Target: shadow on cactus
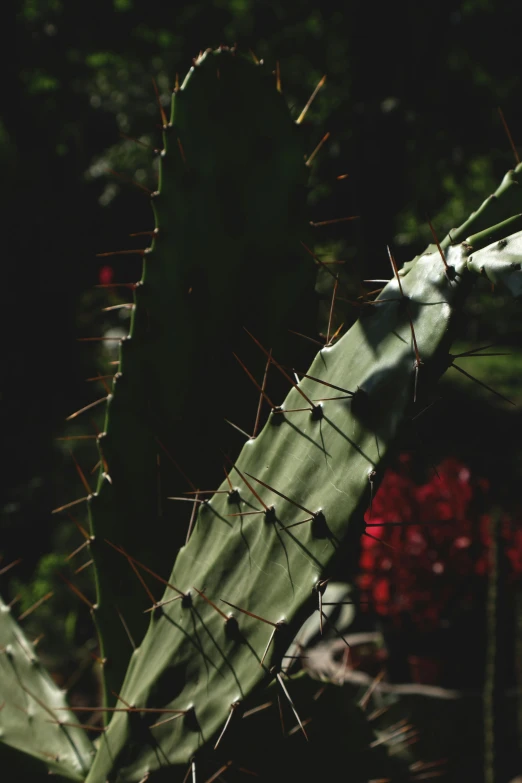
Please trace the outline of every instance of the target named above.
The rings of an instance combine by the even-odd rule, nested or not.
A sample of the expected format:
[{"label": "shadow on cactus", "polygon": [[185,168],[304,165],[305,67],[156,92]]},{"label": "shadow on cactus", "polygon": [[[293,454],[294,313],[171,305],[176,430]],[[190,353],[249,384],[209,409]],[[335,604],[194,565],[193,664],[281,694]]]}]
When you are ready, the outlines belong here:
[{"label": "shadow on cactus", "polygon": [[[159,190],[151,197],[156,221],[144,258],[142,279],[134,285],[130,337],[121,341],[118,371],[108,392],[105,431],[98,437],[101,465],[97,491],[87,498],[91,528],[90,548],[96,572],[97,603],[92,608],[103,654],[108,726],[102,730],[87,782],[195,779],[200,757],[207,759],[216,742],[242,753],[235,718],[256,703],[267,686],[286,711],[290,707],[306,748],[306,698],[297,710],[297,685],[284,674],[285,654],[304,620],[315,611],[323,622],[322,594],[336,564],[357,547],[361,535],[372,535],[363,515],[387,457],[403,427],[453,360],[449,352],[454,322],[476,275],[483,274],[518,295],[522,292],[520,219],[521,201],[516,171],[508,173],[500,189],[459,229],[398,271],[391,253],[393,277],[374,300],[359,300],[360,318],[344,336],[329,339],[306,372],[283,357],[278,338],[291,308],[321,263],[310,250],[305,204],[307,166],[300,118],[294,123],[266,67],[225,48],[199,56],[182,86],[175,90],[170,123],[164,118]],[[219,453],[217,425],[233,393],[234,363],[238,374],[246,369],[270,413],[264,427],[247,438],[239,457]],[[372,729],[349,707],[348,726],[369,737]],[[217,754],[214,769],[204,773],[210,782],[232,767]],[[265,368],[269,382],[287,386],[283,403],[262,379]],[[409,772],[391,763],[386,775],[394,780],[409,779]],[[261,775],[273,777],[265,758],[260,760]],[[357,780],[373,776],[371,759]],[[311,741],[303,759],[314,755]],[[341,283],[333,289],[342,298]]]}]

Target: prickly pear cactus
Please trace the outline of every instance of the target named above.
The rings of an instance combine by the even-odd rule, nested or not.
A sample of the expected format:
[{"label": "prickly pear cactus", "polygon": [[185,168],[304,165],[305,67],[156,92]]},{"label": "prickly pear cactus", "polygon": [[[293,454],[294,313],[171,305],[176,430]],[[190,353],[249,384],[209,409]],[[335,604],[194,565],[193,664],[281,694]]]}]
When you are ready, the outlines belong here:
[{"label": "prickly pear cactus", "polygon": [[65,693],[56,686],[42,666],[31,643],[11,615],[11,609],[0,600],[0,741],[10,747],[32,756],[55,773],[74,780],[84,780],[92,761],[94,749],[74,714],[68,711]]},{"label": "prickly pear cactus", "polygon": [[[304,743],[307,730],[292,697],[292,684],[283,673],[286,652],[302,622],[315,610],[323,619],[322,598],[332,568],[372,527],[362,519],[386,457],[418,402],[453,361],[450,351],[453,323],[477,273],[520,294],[522,233],[515,233],[522,202],[516,169],[468,222],[398,272],[391,256],[394,275],[375,301],[363,306],[360,319],[340,340],[323,348],[307,371],[282,366],[270,341],[307,272],[299,250],[306,228],[302,199],[306,171],[299,130],[290,119],[281,96],[267,82],[261,67],[243,60],[229,50],[202,55],[174,98],[171,122],[166,128],[159,192],[153,199],[156,226],[135,296],[130,338],[122,342],[119,370],[108,398],[106,430],[100,440],[102,470],[97,493],[88,499],[98,594],[93,613],[101,636],[108,691],[117,691],[118,706],[100,740],[87,782],[194,779],[200,753],[229,740],[253,697],[269,683],[292,710]],[[264,395],[272,410],[263,431],[247,440],[237,459],[227,459],[227,479],[201,501],[188,543],[181,502],[167,519],[158,495],[158,453],[207,463],[220,404],[231,393],[222,368],[245,322],[260,365],[287,380],[289,392],[280,406]],[[160,602],[143,586],[142,571],[158,574],[166,589]],[[129,648],[122,616],[137,644],[122,684]],[[175,473],[159,494],[181,495]],[[257,284],[245,300],[240,294],[254,269]],[[165,568],[177,554],[170,577]]]}]

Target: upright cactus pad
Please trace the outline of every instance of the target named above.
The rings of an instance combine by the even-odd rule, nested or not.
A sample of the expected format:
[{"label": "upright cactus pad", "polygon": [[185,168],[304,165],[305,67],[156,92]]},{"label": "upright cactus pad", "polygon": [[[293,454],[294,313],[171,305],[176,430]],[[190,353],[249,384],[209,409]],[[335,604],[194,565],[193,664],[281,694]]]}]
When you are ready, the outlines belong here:
[{"label": "upright cactus pad", "polygon": [[[321,349],[308,371],[281,366],[274,338],[291,302],[297,297],[312,266],[301,245],[307,229],[303,199],[306,172],[300,131],[262,67],[221,49],[201,56],[174,98],[171,121],[166,127],[159,191],[153,199],[156,221],[151,247],[144,255],[143,278],[136,287],[130,338],[122,342],[119,369],[109,398],[105,432],[99,439],[103,466],[96,494],[88,499],[99,602],[93,609],[102,642],[107,690],[114,692],[119,704],[100,740],[87,783],[182,781],[203,755],[216,759],[216,779],[223,736],[231,738],[251,698],[268,683],[291,708],[301,733],[307,732],[292,698],[292,683],[283,673],[286,652],[302,622],[314,611],[322,612],[322,594],[336,565],[372,527],[363,517],[390,449],[422,397],[451,363],[452,326],[477,273],[521,294],[519,214],[522,206],[517,167],[468,222],[396,273],[375,302],[363,304],[360,318],[340,340]],[[206,483],[221,471],[221,455],[215,451],[216,425],[230,396],[229,355],[243,337],[245,323],[261,368],[268,360],[270,372],[287,379],[289,391],[281,407],[274,405],[262,433],[248,439],[237,459],[228,459],[227,478],[219,487]],[[159,464],[158,454],[216,490],[200,503],[192,532],[184,546],[188,522],[180,503],[165,512],[164,497],[184,492],[177,466],[169,476]],[[154,572],[167,586],[161,602],[142,584],[142,571]],[[127,632],[137,642],[123,683],[129,652]],[[166,570],[177,554],[171,576]]]},{"label": "upright cactus pad", "polygon": [[309,229],[304,213],[307,175],[303,129],[292,120],[284,99],[266,69],[228,49],[200,55],[181,87],[174,91],[170,123],[164,125],[164,149],[161,154],[159,187],[152,200],[155,218],[151,247],[144,253],[143,275],[134,292],[134,306],[129,337],[122,342],[119,369],[108,401],[105,431],[99,440],[103,465],[96,494],[89,501],[98,594],[95,616],[106,661],[105,674],[108,692],[120,689],[131,651],[126,630],[139,645],[148,624],[147,599],[128,564],[103,542],[105,538],[140,556],[157,573],[166,579],[178,549],[185,541],[188,519],[180,516],[164,498],[189,490],[185,475],[208,485],[219,472],[219,437],[231,392],[225,378],[240,371],[229,349],[246,323],[270,341],[313,272],[313,263],[300,243]]}]

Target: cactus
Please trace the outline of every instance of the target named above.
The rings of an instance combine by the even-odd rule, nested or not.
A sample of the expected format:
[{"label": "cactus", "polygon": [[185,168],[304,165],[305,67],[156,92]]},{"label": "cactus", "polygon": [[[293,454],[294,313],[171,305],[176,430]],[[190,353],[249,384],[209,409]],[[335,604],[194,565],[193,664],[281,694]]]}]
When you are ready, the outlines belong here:
[{"label": "cactus", "polygon": [[[398,271],[390,252],[394,275],[375,301],[362,304],[359,319],[343,337],[322,349],[306,372],[286,366],[270,343],[292,299],[307,281],[306,252],[299,243],[306,226],[301,194],[306,172],[299,130],[285,112],[282,97],[268,86],[262,68],[226,50],[202,55],[174,99],[171,125],[164,128],[166,155],[162,160],[159,195],[153,197],[156,225],[135,296],[130,339],[122,341],[119,371],[108,399],[105,433],[99,438],[102,466],[97,492],[88,499],[98,598],[92,611],[101,637],[107,692],[117,692],[118,705],[98,745],[86,783],[184,778],[194,754],[233,736],[240,715],[269,682],[291,706],[303,735],[307,731],[292,700],[292,683],[283,676],[284,656],[303,621],[315,610],[322,616],[322,594],[334,567],[372,528],[362,517],[390,450],[416,406],[454,359],[450,353],[453,324],[478,273],[520,295],[522,247],[517,169],[465,224]],[[201,455],[203,479],[217,474],[206,468],[220,403],[231,393],[223,379],[224,353],[234,348],[244,322],[259,362],[284,379],[291,389],[279,407],[263,392],[272,410],[262,432],[248,439],[236,460],[227,457],[225,481],[203,502],[199,499],[196,521],[185,546],[186,522],[181,511],[166,522],[157,499],[157,453],[189,447],[195,464]],[[161,602],[143,589],[141,571],[156,574],[167,589]],[[241,299],[242,277],[259,267],[260,290],[248,300]],[[137,643],[127,669],[129,643],[117,614],[123,615]],[[204,345],[208,353],[211,390],[196,360]],[[176,476],[166,490],[181,494]],[[171,576],[165,568],[177,553]]]},{"label": "cactus", "polygon": [[73,780],[83,780],[91,764],[94,749],[74,715],[68,711],[64,692],[57,687],[42,666],[31,643],[11,615],[10,607],[0,600],[0,740],[6,745],[34,757],[44,763],[54,772]]},{"label": "cactus", "polygon": [[166,508],[169,504],[157,498],[159,481],[164,495],[178,496],[188,488],[183,475],[196,476],[200,486],[211,486],[220,457],[220,431],[229,385],[215,381],[234,372],[230,345],[237,345],[239,329],[247,322],[270,341],[313,273],[313,264],[299,241],[307,238],[305,203],[307,175],[303,128],[292,121],[283,97],[264,68],[225,49],[199,56],[181,87],[174,91],[170,123],[163,117],[164,149],[161,154],[159,187],[152,200],[155,222],[150,249],[133,251],[144,256],[142,280],[134,289],[134,306],[129,337],[121,343],[120,364],[108,402],[105,431],[99,439],[103,464],[96,495],[88,499],[97,579],[97,606],[95,617],[106,665],[107,701],[114,702],[110,692],[119,690],[127,667],[130,648],[121,616],[137,645],[148,627],[147,598],[132,571],[103,540],[108,539],[137,554],[160,576],[167,578],[174,556],[185,540],[188,521]]}]

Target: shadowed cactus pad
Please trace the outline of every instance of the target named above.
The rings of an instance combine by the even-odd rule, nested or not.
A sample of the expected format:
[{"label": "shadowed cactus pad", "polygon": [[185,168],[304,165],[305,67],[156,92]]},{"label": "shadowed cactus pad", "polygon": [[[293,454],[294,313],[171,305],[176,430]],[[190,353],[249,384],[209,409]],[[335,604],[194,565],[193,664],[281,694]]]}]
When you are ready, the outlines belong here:
[{"label": "shadowed cactus pad", "polygon": [[152,199],[155,221],[151,247],[145,252],[142,279],[136,288],[129,338],[122,342],[119,367],[107,407],[106,430],[99,442],[103,461],[96,496],[89,502],[98,593],[96,620],[102,641],[108,697],[121,686],[131,650],[121,616],[138,645],[148,626],[147,599],[130,568],[103,541],[104,537],[135,553],[160,575],[167,578],[174,556],[185,540],[188,521],[163,500],[167,495],[179,495],[188,488],[183,473],[211,486],[219,469],[221,434],[231,391],[225,379],[241,373],[230,351],[245,323],[262,332],[263,338],[272,340],[308,281],[311,286],[314,266],[300,243],[309,231],[305,210],[307,172],[303,129],[292,120],[285,101],[265,67],[226,49],[200,55],[180,88],[174,91],[170,123],[163,127],[164,149],[161,154],[159,189]]}]

